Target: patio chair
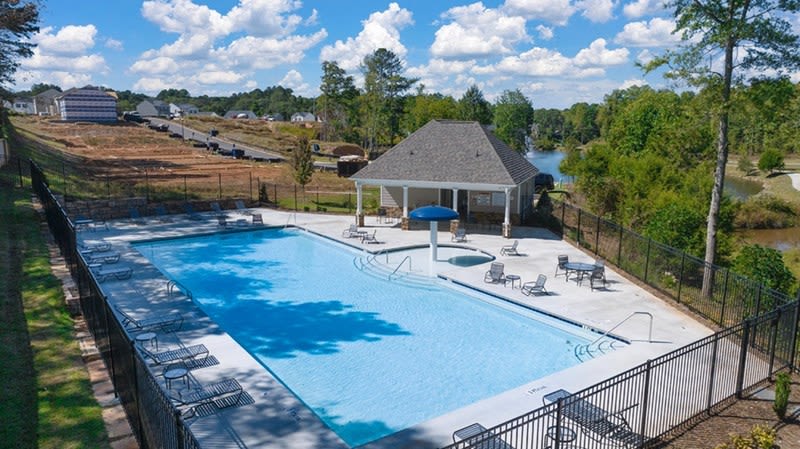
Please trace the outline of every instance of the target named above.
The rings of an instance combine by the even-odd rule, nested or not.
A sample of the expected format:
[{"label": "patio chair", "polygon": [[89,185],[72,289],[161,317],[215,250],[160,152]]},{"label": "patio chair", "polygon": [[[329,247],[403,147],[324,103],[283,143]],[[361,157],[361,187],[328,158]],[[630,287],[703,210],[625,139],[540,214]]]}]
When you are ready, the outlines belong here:
[{"label": "patio chair", "polygon": [[484,278],[484,282],[497,284],[498,283],[505,283],[504,264],[499,262],[493,262],[490,266],[490,270],[487,271]]},{"label": "patio chair", "polygon": [[466,231],[466,229],[462,228],[458,228],[451,236],[451,241],[456,242],[467,242]]},{"label": "patio chair", "polygon": [[130,207],[129,208],[129,214],[131,222],[135,224],[144,224],[145,222],[137,207],[133,206],[132,206]]},{"label": "patio chair", "polygon": [[242,215],[251,215],[252,213],[245,205],[243,201],[244,200],[236,200],[235,202],[235,206],[238,213]]},{"label": "patio chair", "polygon": [[502,255],[512,255],[519,256],[520,254],[517,250],[518,244],[518,240],[515,240],[512,245],[507,245],[502,247],[500,251],[501,256]]},{"label": "patio chair", "polygon": [[156,216],[157,216],[159,221],[164,222],[170,222],[172,221],[168,213],[163,205],[158,205],[155,209]]},{"label": "patio chair", "polygon": [[212,209],[212,210],[217,217],[227,217],[227,216],[223,210],[218,202],[211,202],[210,205]]},{"label": "patio chair", "polygon": [[362,244],[378,244],[383,243],[378,240],[377,241],[376,234],[377,230],[374,230],[372,234],[371,234],[364,232],[361,241]]},{"label": "patio chair", "polygon": [[569,259],[567,255],[559,255],[558,257],[558,261],[554,277],[557,277],[558,275],[559,270],[562,270],[567,278],[569,277],[569,271],[565,265],[569,263]]},{"label": "patio chair", "polygon": [[529,296],[533,294],[543,293],[549,295],[545,287],[545,283],[547,279],[545,275],[539,273],[537,280],[534,282],[528,282],[523,284],[521,288],[521,292],[526,295]]},{"label": "patio chair", "polygon": [[180,411],[184,417],[191,417],[197,413],[197,409],[202,406],[212,404],[217,408],[224,408],[233,406],[238,404],[240,399],[243,394],[243,390],[238,381],[234,378],[227,378],[215,382],[203,385],[196,389],[189,389],[180,392],[178,397],[173,397],[180,405],[184,409]]},{"label": "patio chair", "polygon": [[454,443],[463,442],[471,449],[515,449],[510,445],[479,423],[474,423],[457,430],[452,435]]},{"label": "patio chair", "polygon": [[198,213],[194,210],[193,206],[189,203],[184,203],[183,206],[185,212],[187,216],[190,220],[198,221],[203,220],[203,217]]},{"label": "patio chair", "polygon": [[218,222],[218,226],[223,228],[227,228],[227,224],[228,225],[226,216],[222,215],[218,215],[217,218]]},{"label": "patio chair", "polygon": [[107,242],[94,243],[90,243],[82,242],[78,241],[77,245],[80,251],[97,252],[102,252],[109,251],[113,245]]},{"label": "patio chair", "polygon": [[160,365],[171,364],[177,362],[190,362],[200,364],[204,363],[209,358],[209,350],[202,344],[189,346],[176,349],[158,352],[153,352],[149,350],[143,345],[137,345],[138,349],[142,352],[143,355],[152,360],[155,365]]},{"label": "patio chair", "polygon": [[591,438],[599,443],[625,447],[640,447],[644,441],[644,436],[633,431],[623,414],[639,405],[634,404],[613,412],[608,411],[580,397],[575,397],[566,390],[560,389],[543,396],[544,404],[561,401],[561,412],[564,417],[576,423]]},{"label": "patio chair", "polygon": [[589,277],[591,290],[595,290],[595,283],[600,284],[605,288],[606,286],[606,279],[603,265],[596,265],[592,271]]},{"label": "patio chair", "polygon": [[112,277],[121,280],[127,279],[131,277],[133,271],[131,267],[123,267],[107,268],[98,264],[92,264],[90,267],[98,282],[103,282]]},{"label": "patio chair", "polygon": [[110,264],[117,263],[120,258],[120,253],[115,251],[105,251],[99,252],[84,250],[86,251],[80,251],[86,261],[90,264],[94,264],[101,263]]},{"label": "patio chair", "polygon": [[168,329],[177,331],[182,327],[183,321],[183,316],[177,313],[173,313],[162,315],[156,315],[144,318],[138,319],[129,314],[117,305],[114,305],[114,308],[121,317],[120,323],[126,328],[130,330],[139,331],[150,329],[158,328],[166,332]]},{"label": "patio chair", "polygon": [[263,219],[262,214],[258,213],[255,213],[251,215],[252,219],[252,224],[255,225],[263,225]]},{"label": "patio chair", "polygon": [[352,224],[342,232],[342,237],[349,238],[363,238],[367,232],[359,230],[357,225]]}]

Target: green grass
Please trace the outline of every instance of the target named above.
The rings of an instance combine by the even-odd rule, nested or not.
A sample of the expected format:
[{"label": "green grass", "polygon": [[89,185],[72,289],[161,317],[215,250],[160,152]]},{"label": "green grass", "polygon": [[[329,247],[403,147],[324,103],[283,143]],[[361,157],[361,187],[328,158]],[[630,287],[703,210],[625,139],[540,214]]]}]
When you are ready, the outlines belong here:
[{"label": "green grass", "polygon": [[30,182],[21,190],[13,167],[0,168],[0,284],[2,303],[0,314],[0,423],[0,448],[28,449],[108,448],[109,444],[99,405],[94,398],[86,369],[80,358],[80,352],[73,333],[73,322],[66,309],[60,284],[50,271],[48,248],[41,232],[40,221],[31,204]]}]

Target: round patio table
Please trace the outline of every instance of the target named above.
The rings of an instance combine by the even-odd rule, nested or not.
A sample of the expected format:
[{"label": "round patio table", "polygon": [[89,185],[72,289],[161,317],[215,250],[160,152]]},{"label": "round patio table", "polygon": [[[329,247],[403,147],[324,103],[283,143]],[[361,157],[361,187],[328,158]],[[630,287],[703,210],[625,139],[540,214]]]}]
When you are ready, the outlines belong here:
[{"label": "round patio table", "polygon": [[[591,263],[575,262],[567,262],[564,266],[567,272],[572,271],[577,274],[577,282],[580,283],[585,275],[588,273],[590,274],[596,267],[596,265]],[[565,276],[565,281],[568,281],[568,276]]]}]

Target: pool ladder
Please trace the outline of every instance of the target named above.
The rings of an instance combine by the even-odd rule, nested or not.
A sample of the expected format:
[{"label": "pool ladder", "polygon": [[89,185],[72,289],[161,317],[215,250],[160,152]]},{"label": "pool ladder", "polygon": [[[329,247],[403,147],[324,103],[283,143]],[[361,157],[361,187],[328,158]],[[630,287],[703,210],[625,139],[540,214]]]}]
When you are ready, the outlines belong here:
[{"label": "pool ladder", "polygon": [[[396,273],[405,262],[407,259],[408,261],[408,269],[410,273],[412,269],[411,265],[412,261],[412,260],[410,256],[406,256],[397,266],[393,271],[390,275],[389,273],[388,279],[391,280],[393,275],[397,274]],[[388,253],[387,255],[387,261],[388,259]]]},{"label": "pool ladder", "polygon": [[167,284],[167,289],[169,296],[173,296],[176,290],[184,294],[191,299],[193,298],[191,291],[176,280],[169,280]]},{"label": "pool ladder", "polygon": [[586,360],[615,349],[616,339],[607,338],[609,334],[633,317],[637,315],[645,315],[649,317],[649,332],[647,342],[652,342],[653,315],[648,312],[638,311],[632,313],[609,330],[605,332],[599,337],[587,345],[576,345],[574,348],[575,357],[582,362]]}]

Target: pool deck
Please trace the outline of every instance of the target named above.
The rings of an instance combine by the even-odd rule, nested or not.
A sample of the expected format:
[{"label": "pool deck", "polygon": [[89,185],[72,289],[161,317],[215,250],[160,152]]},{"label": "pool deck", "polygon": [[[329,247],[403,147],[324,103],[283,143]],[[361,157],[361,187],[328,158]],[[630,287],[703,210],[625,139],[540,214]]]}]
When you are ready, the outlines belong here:
[{"label": "pool deck", "polygon": [[[451,243],[449,232],[438,232],[439,245],[453,245],[487,252],[505,265],[505,274],[518,274],[523,282],[534,281],[540,272],[548,277],[546,285],[549,295],[525,296],[517,286],[484,283],[483,278],[489,266],[489,262],[467,267],[456,267],[441,259],[429,267],[426,257],[414,258],[413,271],[433,271],[440,276],[605,333],[636,311],[653,315],[651,342],[648,334],[650,322],[646,314],[637,314],[613,331],[614,335],[629,341],[629,345],[547,377],[532,380],[527,384],[430,420],[361,447],[366,449],[440,447],[452,442],[452,431],[475,422],[490,427],[540,407],[545,394],[561,388],[574,392],[711,334],[711,330],[674,306],[655,297],[606,266],[607,288],[591,290],[587,279],[580,286],[572,277],[567,283],[563,275],[553,277],[558,255],[567,254],[571,261],[594,262],[593,257],[543,229],[515,227],[512,240],[490,233],[467,234],[467,243]],[[113,250],[121,253],[121,260],[113,266],[131,266],[134,275],[128,280],[109,279],[100,284],[110,301],[138,317],[175,312],[182,313],[186,321],[181,331],[158,334],[159,350],[203,343],[210,351],[209,366],[191,370],[189,382],[196,385],[234,376],[246,391],[242,404],[193,419],[190,426],[203,447],[276,448],[345,448],[349,447],[261,365],[185,296],[168,294],[166,277],[130,246],[130,242],[156,238],[175,237],[222,231],[213,214],[204,214],[205,220],[191,221],[180,215],[172,216],[169,222],[150,217],[138,224],[125,220],[109,222],[109,230],[80,230],[79,239],[89,244],[101,241],[113,243]],[[282,212],[269,209],[253,209],[262,214],[266,226],[294,225],[370,252],[428,244],[429,230],[402,231],[397,223],[379,222],[376,217],[366,217],[365,229],[376,232],[377,244],[362,244],[359,239],[342,237],[342,231],[355,221],[353,216]],[[510,244],[518,239],[520,256],[500,256],[500,248]],[[229,210],[229,222],[243,217]],[[458,369],[459,360],[452,360],[453,368]],[[162,367],[152,367],[160,376]],[[181,382],[173,382],[173,388],[180,388]],[[382,424],[366,422],[365,426]]]}]

